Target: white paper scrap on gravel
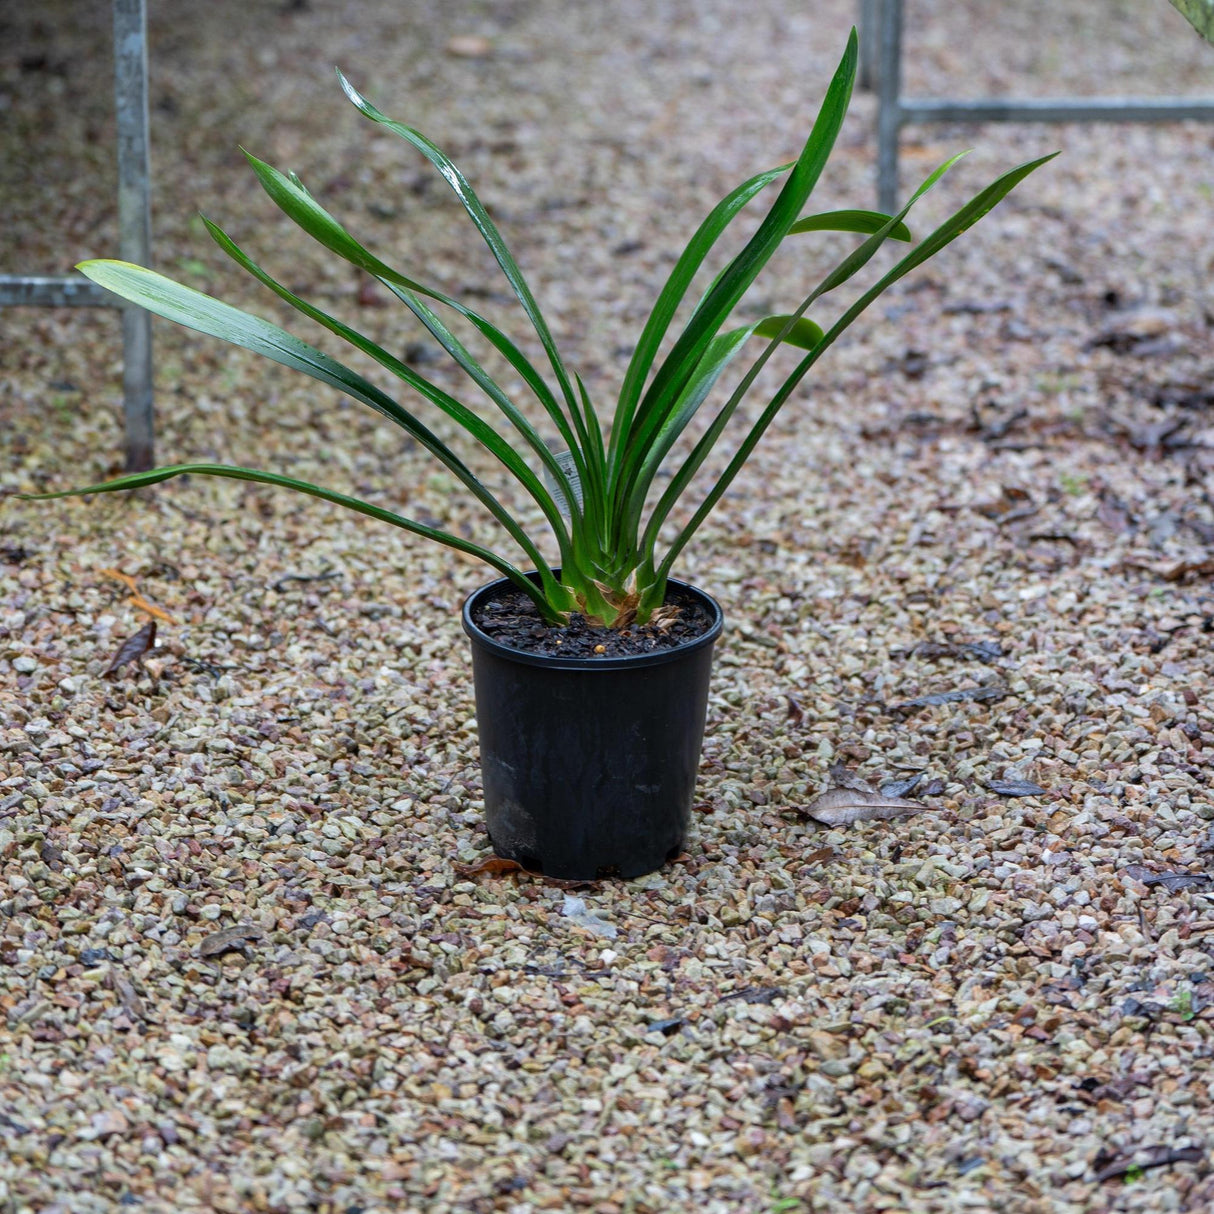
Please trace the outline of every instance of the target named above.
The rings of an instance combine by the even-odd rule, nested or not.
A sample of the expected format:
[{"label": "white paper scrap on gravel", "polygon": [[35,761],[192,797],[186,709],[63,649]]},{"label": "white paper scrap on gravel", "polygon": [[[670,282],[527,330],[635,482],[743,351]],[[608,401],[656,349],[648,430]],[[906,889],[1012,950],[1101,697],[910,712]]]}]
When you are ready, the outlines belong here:
[{"label": "white paper scrap on gravel", "polygon": [[585,928],[594,934],[610,939],[616,938],[618,934],[617,927],[602,917],[600,912],[589,909],[583,899],[569,894],[564,894],[563,914],[577,924]]}]

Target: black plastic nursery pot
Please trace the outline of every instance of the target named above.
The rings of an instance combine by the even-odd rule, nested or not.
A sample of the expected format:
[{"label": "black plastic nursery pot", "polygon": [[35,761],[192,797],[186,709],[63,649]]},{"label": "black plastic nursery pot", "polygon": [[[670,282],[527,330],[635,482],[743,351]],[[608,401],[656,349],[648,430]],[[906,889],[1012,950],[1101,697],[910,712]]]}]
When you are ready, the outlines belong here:
[{"label": "black plastic nursery pot", "polygon": [[713,647],[724,622],[719,604],[697,588],[671,580],[671,585],[699,602],[712,619],[708,631],[678,647],[634,656],[572,658],[531,653],[502,645],[485,634],[474,621],[475,612],[510,582],[502,578],[475,591],[463,605],[463,626],[471,641],[477,718],[487,826],[496,854],[537,872],[563,879],[632,878],[654,871],[682,850],[688,827],[705,724]]}]

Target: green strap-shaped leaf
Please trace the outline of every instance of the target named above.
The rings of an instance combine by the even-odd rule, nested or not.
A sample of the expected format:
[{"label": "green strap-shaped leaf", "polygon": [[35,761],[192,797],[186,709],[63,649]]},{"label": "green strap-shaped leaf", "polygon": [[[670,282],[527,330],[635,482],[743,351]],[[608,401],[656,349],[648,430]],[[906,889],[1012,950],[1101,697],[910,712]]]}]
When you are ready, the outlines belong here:
[{"label": "green strap-shaped leaf", "polygon": [[[572,448],[576,443],[569,422],[546,383],[526,357],[506,335],[488,320],[449,295],[409,278],[378,258],[357,241],[337,219],[316,201],[294,174],[285,174],[246,151],[245,156],[266,193],[288,217],[323,246],[357,267],[375,276],[391,288],[399,288],[410,295],[397,294],[411,307],[410,298],[424,296],[451,308],[472,323],[510,363],[536,395],[565,440]],[[429,327],[427,316],[414,309],[419,318]]]},{"label": "green strap-shaped leaf", "polygon": [[135,489],[159,483],[179,476],[195,474],[240,480],[283,487],[339,505],[481,559],[527,593],[545,618],[560,623],[560,616],[553,610],[535,584],[513,565],[497,553],[447,532],[414,521],[351,496],[328,490],[289,476],[221,464],[199,463],[167,466],[93,485],[50,493],[18,495],[26,500],[43,500]]},{"label": "green strap-shaped leaf", "polygon": [[[677,537],[656,571],[655,581],[662,582],[668,575],[675,559],[729,486],[780,409],[811,367],[858,316],[891,285],[945,247],[982,218],[1023,179],[1058,154],[1054,153],[1025,163],[1000,176],[937,228],[846,310],[782,385],[749,432],[720,477]],[[930,182],[938,179],[943,168],[928,178]],[[928,187],[926,183],[914,197],[918,196]]]},{"label": "green strap-shaped leaf", "polygon": [[[781,321],[781,329],[792,323],[794,333],[799,325],[813,325],[801,316],[817,299],[846,281],[865,265],[902,221],[917,200],[930,190],[964,153],[945,161],[925,179],[896,216],[881,216],[882,223],[865,242],[846,256],[809,294],[792,317],[771,318],[765,323],[769,329],[764,335],[773,339],[743,377],[732,394],[672,478],[649,519],[640,546],[643,568],[642,583],[651,586],[657,603],[664,592],[665,574],[658,576],[653,564],[653,550],[660,528],[723,432],[727,424],[776,348],[779,335],[770,331]],[[805,348],[814,349],[824,336],[818,325],[806,331]],[[654,579],[651,583],[645,581],[648,576]]]},{"label": "green strap-shaped leaf", "polygon": [[547,567],[536,547],[517,522],[467,466],[427,426],[359,374],[305,342],[273,324],[145,268],[121,261],[95,260],[78,264],[77,269],[106,289],[165,318],[252,351],[346,393],[402,427],[443,464],[475,495],[540,570]]},{"label": "green strap-shaped leaf", "polygon": [[751,240],[719,278],[656,373],[639,406],[623,453],[620,480],[628,494],[652,441],[713,337],[748,287],[779,246],[805,204],[827,162],[845,116],[854,81],[858,50],[854,29],[805,146],[779,196]]},{"label": "green strap-shaped leaf", "polygon": [[748,337],[752,335],[765,338],[797,348],[809,350],[814,348],[823,336],[823,331],[817,323],[803,316],[773,315],[762,320],[756,324],[733,331]]},{"label": "green strap-shaped leaf", "polygon": [[[834,231],[867,234],[878,232],[889,223],[891,217],[879,212],[852,209],[827,212],[805,217],[796,221],[789,229],[789,235],[820,231]],[[889,238],[909,242],[912,238],[909,228],[903,223],[897,221],[887,234]]]},{"label": "green strap-shaped leaf", "polygon": [[492,219],[461,171],[432,141],[414,129],[388,118],[373,105],[338,71],[340,83],[350,101],[367,117],[410,143],[435,166],[458,198],[499,265],[545,349],[570,410],[576,419],[578,407],[571,383],[547,324],[524,277]]},{"label": "green strap-shaped leaf", "polygon": [[[203,221],[213,239],[240,266],[296,309],[370,356],[457,422],[494,455],[523,485],[541,508],[556,534],[564,559],[568,551],[568,539],[564,523],[554,500],[518,453],[479,416],[374,342],[298,296],[276,280],[257,264],[220,228],[204,217]],[[532,445],[559,470],[547,447],[503,394],[500,405],[517,427],[533,440]]]},{"label": "green strap-shaped leaf", "polygon": [[[637,532],[646,499],[659,470],[674,444],[698,411],[726,368],[752,336],[766,338],[775,346],[781,344],[807,350],[813,349],[824,335],[821,327],[808,318],[778,315],[720,334],[711,342],[675,407],[670,413],[637,477],[625,509],[622,532],[630,537]],[[641,556],[650,550],[665,516],[654,511],[636,553]]]},{"label": "green strap-shaped leaf", "polygon": [[718,203],[702,223],[684,249],[657,299],[635,348],[623,382],[613,422],[608,461],[614,466],[620,444],[627,435],[647,377],[662,341],[676,312],[706,256],[735,217],[757,193],[793,166],[793,161],[756,175],[737,187]]}]

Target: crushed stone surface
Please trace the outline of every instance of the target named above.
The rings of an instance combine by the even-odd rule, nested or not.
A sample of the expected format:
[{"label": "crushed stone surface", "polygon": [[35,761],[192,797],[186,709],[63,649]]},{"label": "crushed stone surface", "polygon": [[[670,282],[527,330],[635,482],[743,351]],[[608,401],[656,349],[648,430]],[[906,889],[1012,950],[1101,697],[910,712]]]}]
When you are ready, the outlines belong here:
[{"label": "crushed stone surface", "polygon": [[[527,874],[466,873],[487,856],[462,601],[492,571],[337,508],[246,484],[191,479],[124,497],[0,505],[0,1204],[13,1214],[121,1211],[732,1214],[766,1211],[1204,1211],[1214,1206],[1210,1093],[1214,992],[1214,660],[1214,390],[1210,126],[918,127],[903,132],[903,190],[961,147],[977,147],[910,217],[919,236],[1006,166],[1059,147],[1063,153],[947,252],[890,291],[796,395],[677,569],[725,607],[688,856],[647,879],[568,890]],[[283,322],[283,308],[212,247],[193,212],[199,208],[286,282],[462,392],[408,315],[276,215],[235,146],[291,169],[372,248],[523,331],[490,258],[430,166],[354,113],[331,76],[335,63],[383,110],[417,125],[451,153],[491,207],[593,399],[609,402],[651,301],[693,225],[737,180],[796,154],[855,16],[851,2],[562,5],[555,0],[253,4],[150,5],[156,260],[168,273]],[[281,368],[156,323],[158,457],[247,463],[318,481],[493,544],[494,528],[416,448],[363,408]],[[0,267],[50,274],[116,250],[108,2],[47,0],[5,10],[0,44]],[[908,3],[908,94],[1214,93],[1214,54],[1164,1],[993,5]],[[121,470],[121,346],[117,311],[8,309],[0,317],[0,490],[31,491],[94,481]],[[803,814],[838,763],[876,787],[923,775],[922,813],[832,829]],[[858,93],[817,207],[873,205],[874,101]],[[805,237],[758,285],[742,314],[785,309],[844,246]],[[158,610],[155,645],[105,674],[150,617],[132,598]],[[487,458],[463,444],[466,459],[526,514]]]}]

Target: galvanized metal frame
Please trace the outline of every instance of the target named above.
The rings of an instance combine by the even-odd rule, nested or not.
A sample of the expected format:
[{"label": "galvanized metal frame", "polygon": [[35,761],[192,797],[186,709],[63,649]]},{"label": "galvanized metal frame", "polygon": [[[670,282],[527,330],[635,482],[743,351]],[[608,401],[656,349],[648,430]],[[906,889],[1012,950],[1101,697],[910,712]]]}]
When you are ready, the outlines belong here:
[{"label": "galvanized metal frame", "polygon": [[[1137,98],[1133,97],[957,100],[949,99],[905,99],[901,94],[903,0],[860,0],[861,85],[875,88],[877,95],[877,181],[878,207],[889,214],[897,208],[898,142],[901,128],[912,123],[947,122],[1149,122],[1189,120],[1214,121],[1214,98],[1170,97]],[[874,81],[873,55],[877,56]]]},{"label": "galvanized metal frame", "polygon": [[[149,265],[151,248],[146,15],[145,0],[114,0],[115,93],[117,122],[119,252],[122,259]],[[143,309],[126,305],[82,276],[60,277],[0,275],[0,306],[117,306],[123,309],[124,454],[127,471],[142,471],[153,465],[154,417],[150,314]]]}]

